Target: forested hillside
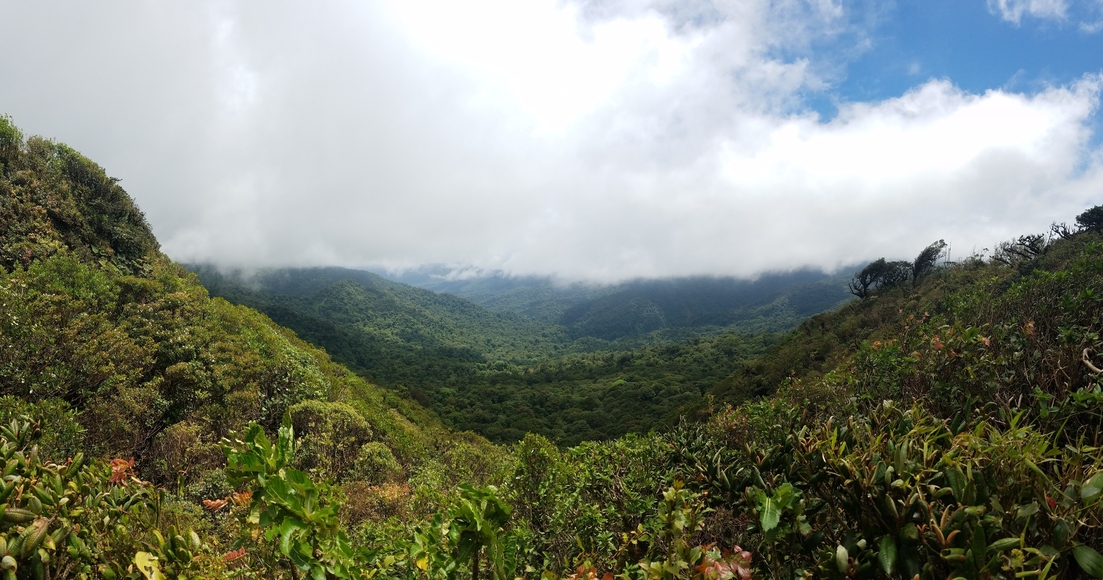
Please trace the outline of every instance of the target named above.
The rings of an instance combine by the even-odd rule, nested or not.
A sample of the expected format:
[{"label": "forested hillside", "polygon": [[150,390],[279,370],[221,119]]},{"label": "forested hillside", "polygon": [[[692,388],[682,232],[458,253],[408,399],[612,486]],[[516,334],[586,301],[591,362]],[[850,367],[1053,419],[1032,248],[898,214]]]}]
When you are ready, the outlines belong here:
[{"label": "forested hillside", "polygon": [[[648,374],[655,389],[710,384],[724,360],[735,365],[677,425],[564,448],[533,432],[509,447],[443,428],[430,411],[360,378],[261,313],[210,296],[198,280],[163,255],[133,201],[101,168],[63,144],[23,135],[5,118],[0,118],[0,447],[5,473],[0,485],[0,574],[5,578],[331,578],[643,580],[761,578],[1103,578],[1103,205],[1044,235],[1026,235],[956,264],[940,262],[937,243],[910,262],[877,260],[857,273],[851,286],[861,298],[832,313],[815,316],[771,346],[746,344],[731,335],[633,351],[641,360],[587,352],[498,376],[521,379],[529,372],[578,381],[587,372]],[[640,391],[625,379],[607,403],[628,405]],[[764,348],[765,356],[737,364],[730,361],[747,348]]]},{"label": "forested hillside", "polygon": [[[310,342],[323,346],[332,357],[370,380],[402,392],[437,412],[451,428],[474,431],[496,441],[515,441],[532,431],[565,445],[647,431],[676,419],[675,410],[700,401],[703,394],[736,369],[737,363],[759,356],[777,337],[776,333],[733,333],[732,319],[741,311],[734,305],[757,304],[755,311],[777,309],[777,302],[800,299],[800,307],[818,310],[838,301],[839,281],[811,273],[751,283],[732,280],[705,280],[629,285],[609,289],[603,298],[577,298],[562,316],[569,324],[542,323],[509,311],[493,312],[464,299],[393,282],[368,272],[333,268],[275,270],[253,274],[223,273],[212,267],[191,267],[212,294],[261,311]],[[654,310],[657,318],[675,310],[685,313],[679,327],[658,326],[647,331],[625,330],[618,340],[576,335],[577,328],[587,325],[615,334],[622,324],[638,325],[646,317],[632,311],[641,308]]]},{"label": "forested hillside", "polygon": [[190,266],[213,294],[261,311],[370,380],[407,394],[438,413],[451,428],[475,431],[495,441],[515,441],[531,430],[567,445],[637,432],[676,420],[678,408],[703,403],[702,395],[731,373],[738,363],[755,358],[783,332],[808,316],[853,299],[841,277],[812,272],[765,276],[757,281],[711,278],[635,282],[612,286],[556,286],[545,280],[492,277],[449,282],[409,275],[414,282],[479,300],[489,308],[447,293],[437,293],[388,280],[369,272],[337,268],[289,269],[254,272],[223,272],[211,266]]}]

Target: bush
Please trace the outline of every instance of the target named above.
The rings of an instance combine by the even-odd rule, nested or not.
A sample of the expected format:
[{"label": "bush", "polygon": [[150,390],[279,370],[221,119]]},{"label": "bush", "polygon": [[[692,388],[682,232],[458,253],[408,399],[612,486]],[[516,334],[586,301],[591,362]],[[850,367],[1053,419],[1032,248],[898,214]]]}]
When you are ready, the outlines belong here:
[{"label": "bush", "polygon": [[300,452],[297,456],[296,466],[326,479],[342,479],[347,478],[358,459],[363,447],[372,438],[372,429],[362,415],[349,405],[315,400],[307,400],[290,407],[289,412],[294,430],[302,436],[299,442]]},{"label": "bush", "polygon": [[10,395],[0,397],[0,424],[8,424],[13,420],[21,418],[30,418],[40,435],[36,442],[39,447],[39,453],[43,460],[61,463],[81,452],[84,447],[84,429],[77,420],[78,414],[65,401],[58,399],[47,399],[37,402],[30,402]]},{"label": "bush", "polygon": [[370,442],[361,446],[355,462],[348,476],[351,479],[359,480],[371,485],[377,485],[389,482],[395,482],[403,478],[405,474],[401,466],[397,461],[391,451],[385,444],[378,442]]}]

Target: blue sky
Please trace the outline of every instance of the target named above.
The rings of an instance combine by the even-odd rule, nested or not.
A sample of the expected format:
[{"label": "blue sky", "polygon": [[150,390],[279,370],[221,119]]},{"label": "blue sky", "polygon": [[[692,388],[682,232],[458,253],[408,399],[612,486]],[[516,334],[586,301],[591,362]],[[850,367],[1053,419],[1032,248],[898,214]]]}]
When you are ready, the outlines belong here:
[{"label": "blue sky", "polygon": [[1091,28],[1103,19],[1103,3],[1073,2],[1065,7],[1065,17],[1021,15],[1018,22],[1004,18],[997,6],[990,6],[982,1],[943,0],[897,0],[866,9],[867,28],[861,31],[869,46],[854,49],[855,38],[852,34],[830,39],[823,48],[838,51],[852,50],[855,55],[846,65],[843,79],[824,93],[809,95],[809,104],[827,118],[834,117],[836,101],[855,102],[881,100],[898,96],[927,79],[946,78],[965,91],[976,93],[994,89],[1034,92],[1052,85],[1066,85],[1088,73],[1103,71],[1103,34]]},{"label": "blue sky", "polygon": [[599,281],[702,274],[745,276],[811,266],[829,270],[882,256],[907,260],[937,238],[977,251],[1022,233],[1037,233],[1103,201],[1103,126],[1098,112],[1103,81],[1103,0],[422,0],[336,1],[318,4],[201,0],[184,3],[96,4],[63,0],[48,4],[0,0],[0,109],[27,131],[66,141],[118,176],[146,213],[166,252],[175,259],[238,266],[332,265],[399,269],[431,264]]}]

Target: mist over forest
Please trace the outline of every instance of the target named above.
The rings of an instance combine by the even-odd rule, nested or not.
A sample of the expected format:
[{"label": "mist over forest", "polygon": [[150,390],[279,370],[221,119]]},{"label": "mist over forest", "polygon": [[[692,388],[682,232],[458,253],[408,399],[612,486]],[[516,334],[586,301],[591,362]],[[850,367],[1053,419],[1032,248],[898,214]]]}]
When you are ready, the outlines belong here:
[{"label": "mist over forest", "polygon": [[0,580],[430,580],[1103,579],[1103,3],[1099,0],[470,0],[466,1],[93,3],[0,2]]}]

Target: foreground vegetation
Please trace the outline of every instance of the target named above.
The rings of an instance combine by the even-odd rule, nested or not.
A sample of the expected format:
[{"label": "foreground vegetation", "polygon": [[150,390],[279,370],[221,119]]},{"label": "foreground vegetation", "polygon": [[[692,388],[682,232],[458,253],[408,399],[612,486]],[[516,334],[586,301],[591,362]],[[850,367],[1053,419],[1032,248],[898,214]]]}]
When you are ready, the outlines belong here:
[{"label": "foreground vegetation", "polygon": [[131,199],[98,166],[61,144],[22,135],[6,120],[0,122],[0,450],[4,472],[0,492],[0,573],[6,578],[544,578],[961,577],[1103,577],[1103,240],[1088,216],[1053,241],[1015,240],[993,259],[975,258],[865,287],[860,301],[809,320],[755,361],[743,363],[712,390],[712,399],[676,427],[564,448],[535,433],[508,447],[445,429],[431,413],[354,375],[262,314],[209,296],[197,280],[164,257]]}]

